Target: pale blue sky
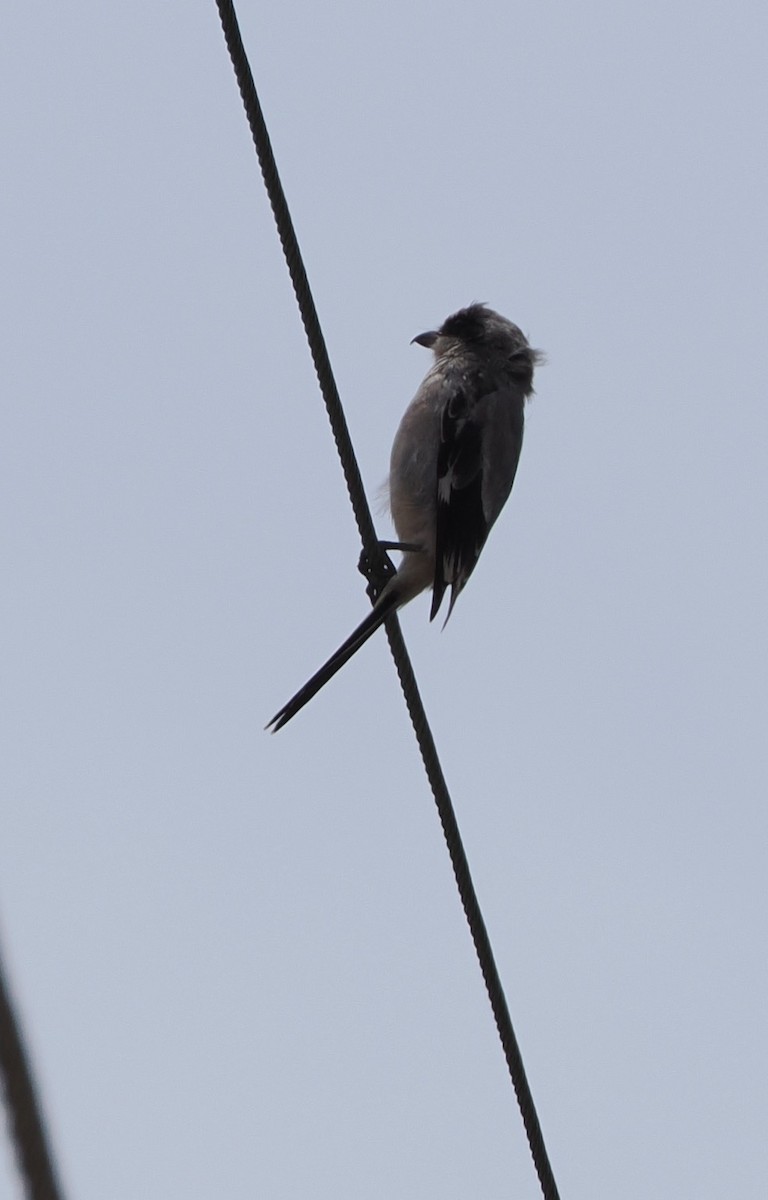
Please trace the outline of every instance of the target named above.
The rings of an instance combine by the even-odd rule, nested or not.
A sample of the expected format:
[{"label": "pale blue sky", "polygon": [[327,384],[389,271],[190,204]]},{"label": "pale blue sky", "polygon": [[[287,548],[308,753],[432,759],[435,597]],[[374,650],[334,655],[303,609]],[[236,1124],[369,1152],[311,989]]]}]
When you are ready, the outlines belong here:
[{"label": "pale blue sky", "polygon": [[[539,1189],[385,640],[378,636],[286,731],[270,739],[261,727],[366,611],[355,530],[213,3],[41,4],[9,9],[0,46],[3,416],[0,438],[3,536],[0,921],[69,1197],[79,1200],[391,1199],[533,1200]],[[238,13],[370,495],[385,478],[391,436],[430,359],[410,338],[473,299],[490,302],[546,350],[514,493],[445,632],[428,624],[424,598],[402,620],[463,832],[563,1200],[715,1200],[766,1196],[768,1088],[766,916],[768,286],[767,11],[763,3],[428,4],[241,4]],[[18,1196],[7,1146],[0,1153],[0,1199]]]}]

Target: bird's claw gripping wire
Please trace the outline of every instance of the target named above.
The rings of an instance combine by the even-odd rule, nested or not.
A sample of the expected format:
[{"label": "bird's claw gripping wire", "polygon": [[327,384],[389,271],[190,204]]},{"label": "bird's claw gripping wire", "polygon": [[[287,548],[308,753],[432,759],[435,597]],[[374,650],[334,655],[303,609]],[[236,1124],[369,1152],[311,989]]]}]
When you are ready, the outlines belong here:
[{"label": "bird's claw gripping wire", "polygon": [[421,548],[414,544],[391,541],[377,541],[376,550],[372,555],[364,548],[361,553],[357,568],[368,580],[366,591],[372,603],[377,600],[387,583],[396,573],[396,569],[389,558],[388,551],[417,551]]},{"label": "bird's claw gripping wire", "polygon": [[363,547],[358,563],[358,570],[368,581],[366,592],[372,603],[376,601],[389,580],[397,572],[387,553],[387,543],[377,542],[373,553],[369,553],[367,549]]}]

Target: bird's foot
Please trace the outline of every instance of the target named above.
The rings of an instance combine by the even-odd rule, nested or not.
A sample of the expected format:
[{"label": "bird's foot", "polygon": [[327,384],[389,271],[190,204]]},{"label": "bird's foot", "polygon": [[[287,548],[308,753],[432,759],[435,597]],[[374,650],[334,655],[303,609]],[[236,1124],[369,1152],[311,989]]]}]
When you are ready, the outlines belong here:
[{"label": "bird's foot", "polygon": [[377,542],[375,551],[371,556],[364,548],[361,553],[357,568],[368,579],[367,593],[372,603],[376,602],[390,579],[396,574],[396,570],[388,556],[387,551],[418,552],[422,549],[418,544],[395,541],[382,540]]},{"label": "bird's foot", "polygon": [[375,603],[389,580],[396,574],[396,570],[386,552],[393,544],[385,542],[376,542],[374,553],[370,554],[365,548],[362,550],[358,564],[358,569],[368,581],[366,591],[372,603]]}]

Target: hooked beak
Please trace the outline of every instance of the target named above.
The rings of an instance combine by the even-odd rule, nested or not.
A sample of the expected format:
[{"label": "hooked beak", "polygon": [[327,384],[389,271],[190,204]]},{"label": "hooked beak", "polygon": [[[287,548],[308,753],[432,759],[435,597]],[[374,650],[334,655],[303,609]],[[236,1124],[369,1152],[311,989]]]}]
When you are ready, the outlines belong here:
[{"label": "hooked beak", "polygon": [[412,339],[411,344],[418,344],[426,348],[432,348],[440,335],[435,331],[429,331],[416,336]]}]

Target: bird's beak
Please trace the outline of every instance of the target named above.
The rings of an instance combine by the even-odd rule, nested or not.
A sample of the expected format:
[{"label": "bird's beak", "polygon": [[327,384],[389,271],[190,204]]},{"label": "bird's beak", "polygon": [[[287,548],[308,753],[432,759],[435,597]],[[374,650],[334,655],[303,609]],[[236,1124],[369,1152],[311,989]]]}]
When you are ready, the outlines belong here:
[{"label": "bird's beak", "polygon": [[438,332],[434,331],[428,331],[413,338],[411,344],[415,343],[427,348],[432,348],[439,336]]}]

